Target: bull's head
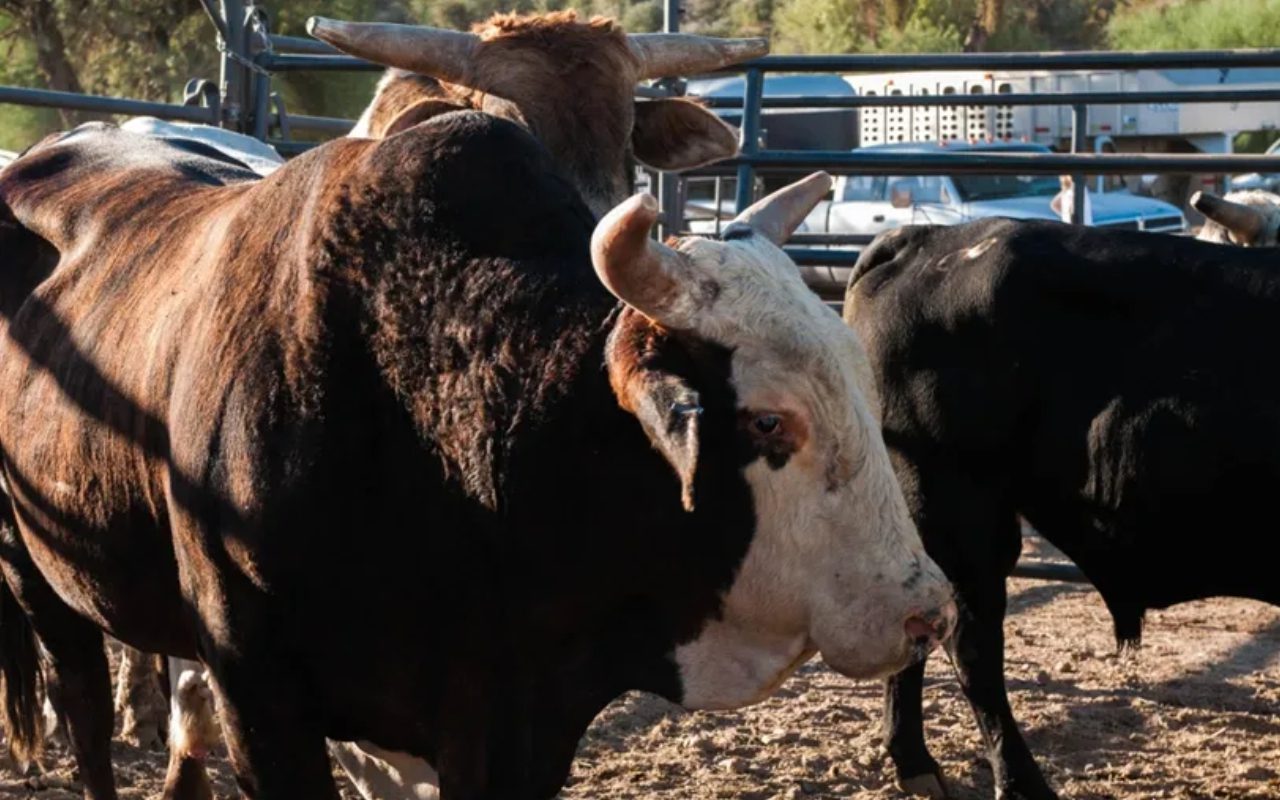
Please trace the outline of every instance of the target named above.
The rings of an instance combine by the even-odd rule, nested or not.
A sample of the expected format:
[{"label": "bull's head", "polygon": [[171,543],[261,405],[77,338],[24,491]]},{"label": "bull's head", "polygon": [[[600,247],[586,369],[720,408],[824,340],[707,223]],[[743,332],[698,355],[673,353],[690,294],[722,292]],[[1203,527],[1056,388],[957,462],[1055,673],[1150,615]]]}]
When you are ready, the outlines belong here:
[{"label": "bull's head", "polygon": [[[852,330],[804,284],[794,264],[780,247],[832,184],[828,175],[817,173],[762,200],[725,228],[723,242],[689,236],[667,247],[648,237],[658,211],[653,198],[639,194],[617,207],[598,223],[592,242],[592,258],[602,283],[629,307],[615,329],[609,355],[611,379],[622,406],[635,413],[655,448],[667,458],[681,481],[686,509],[700,503],[696,490],[703,452],[699,431],[732,426],[735,451],[742,453],[756,517],[756,531],[744,561],[724,599],[723,615],[676,651],[687,706],[731,706],[758,699],[815,649],[836,669],[856,677],[882,675],[905,666],[925,641],[946,636],[955,620],[948,582],[924,552],[891,466],[868,395],[872,381],[864,351]],[[648,370],[634,357],[635,328],[646,329],[652,352],[654,336],[670,335],[700,346],[709,343],[730,354],[729,384],[737,407],[700,413],[697,389],[662,370]],[[714,412],[733,419],[711,420]]]},{"label": "bull's head", "polygon": [[[467,105],[524,124],[550,151],[577,186],[598,218],[630,193],[629,154],[652,167],[665,170],[687,169],[726,158],[738,152],[735,131],[697,104],[682,100],[634,100],[634,86],[641,80],[711,71],[765,54],[769,47],[764,39],[722,39],[682,34],[625,34],[613,22],[600,18],[581,23],[571,11],[525,17],[499,15],[468,33],[421,26],[344,22],[314,17],[307,23],[310,34],[354,56],[437,79],[452,87],[454,98]],[[448,105],[435,101],[426,114],[438,113]]]},{"label": "bull's head", "polygon": [[1206,222],[1197,238],[1204,241],[1252,247],[1270,247],[1280,244],[1280,197],[1268,192],[1254,190],[1234,192],[1223,198],[1208,192],[1198,191],[1191,198],[1190,205],[1206,217]]}]

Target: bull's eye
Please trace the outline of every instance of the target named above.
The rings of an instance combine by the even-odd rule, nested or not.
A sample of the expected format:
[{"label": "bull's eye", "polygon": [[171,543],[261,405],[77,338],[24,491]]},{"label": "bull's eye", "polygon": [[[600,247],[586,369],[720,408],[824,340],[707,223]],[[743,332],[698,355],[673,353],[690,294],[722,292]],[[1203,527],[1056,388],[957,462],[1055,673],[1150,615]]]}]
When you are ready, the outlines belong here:
[{"label": "bull's eye", "polygon": [[754,432],[759,435],[764,436],[772,436],[780,432],[782,428],[782,420],[780,416],[776,414],[761,414],[754,417],[751,424]]}]

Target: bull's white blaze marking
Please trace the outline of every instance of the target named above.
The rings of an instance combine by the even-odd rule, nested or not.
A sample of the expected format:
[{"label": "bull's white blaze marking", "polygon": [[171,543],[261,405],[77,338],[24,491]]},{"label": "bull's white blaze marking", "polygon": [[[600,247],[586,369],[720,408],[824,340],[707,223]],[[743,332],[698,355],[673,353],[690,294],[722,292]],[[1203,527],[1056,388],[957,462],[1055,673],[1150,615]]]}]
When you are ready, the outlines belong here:
[{"label": "bull's white blaze marking", "polygon": [[733,348],[732,382],[740,407],[757,411],[783,411],[802,420],[808,430],[805,441],[780,469],[759,458],[745,470],[757,517],[755,534],[732,586],[725,593],[721,618],[708,623],[696,638],[677,647],[673,655],[681,675],[684,705],[693,708],[728,708],[763,699],[817,649],[836,670],[859,677],[879,676],[904,667],[913,653],[903,626],[910,614],[945,606],[951,588],[926,555],[908,514],[873,413],[874,381],[866,355],[852,330],[803,283],[792,261],[779,249],[759,235],[719,243],[688,239],[679,246],[720,290],[712,304],[695,316],[699,335]]},{"label": "bull's white blaze marking", "polygon": [[996,240],[993,236],[977,244],[970,247],[965,253],[965,258],[969,260],[973,260],[978,258],[996,244]]}]

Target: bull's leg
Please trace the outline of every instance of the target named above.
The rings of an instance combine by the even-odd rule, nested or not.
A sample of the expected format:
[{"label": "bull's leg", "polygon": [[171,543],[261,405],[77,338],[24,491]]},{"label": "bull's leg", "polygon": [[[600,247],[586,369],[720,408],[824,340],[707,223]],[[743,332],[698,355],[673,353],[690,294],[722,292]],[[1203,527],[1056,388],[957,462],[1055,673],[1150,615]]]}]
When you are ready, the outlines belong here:
[{"label": "bull's leg", "polygon": [[157,672],[155,658],[126,645],[122,649],[121,663],[118,670],[115,703],[115,712],[121,715],[121,738],[139,748],[155,750],[163,749],[168,706]]},{"label": "bull's leg", "polygon": [[111,762],[110,744],[114,720],[109,663],[106,658],[104,638],[99,630],[64,607],[65,619],[50,624],[47,620],[36,628],[49,657],[47,674],[48,690],[56,706],[64,711],[67,733],[88,800],[112,800],[116,797]]},{"label": "bull's leg", "polygon": [[47,688],[54,706],[64,715],[68,736],[87,800],[117,800],[112,771],[110,743],[114,721],[110,672],[101,631],[66,606],[34,565],[12,526],[0,523],[0,539],[3,543],[3,564],[7,580],[48,656],[45,672]]},{"label": "bull's leg", "polygon": [[215,719],[215,701],[198,664],[195,669],[186,669],[181,672],[173,693],[173,715],[170,727],[170,759],[161,800],[212,800],[213,794],[205,764],[208,755],[220,740],[221,734]]},{"label": "bull's leg", "polygon": [[993,580],[980,591],[966,592],[958,629],[949,644],[955,663],[961,687],[973,710],[987,746],[998,798],[1006,800],[1057,800],[1057,796],[1047,784],[1019,730],[1009,704],[1003,673],[1003,623],[1007,599],[1004,579],[994,575]]},{"label": "bull's leg", "polygon": [[885,693],[884,744],[897,771],[899,788],[910,794],[935,798],[947,798],[943,775],[939,765],[929,752],[924,738],[922,704],[922,695],[925,661],[921,661],[886,680]]},{"label": "bull's leg", "polygon": [[270,662],[249,658],[238,658],[232,663],[216,659],[211,665],[224,737],[241,792],[250,800],[290,800],[295,797],[322,800],[340,800],[332,774],[324,734],[315,723],[295,681],[272,679],[279,675]]}]

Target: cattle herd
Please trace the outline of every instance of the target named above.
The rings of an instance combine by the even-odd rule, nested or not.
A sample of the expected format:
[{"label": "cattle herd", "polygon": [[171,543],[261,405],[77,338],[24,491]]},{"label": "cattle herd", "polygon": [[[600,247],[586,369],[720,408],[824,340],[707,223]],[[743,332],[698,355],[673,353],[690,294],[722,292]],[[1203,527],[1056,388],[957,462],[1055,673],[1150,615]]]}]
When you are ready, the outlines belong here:
[{"label": "cattle herd", "polygon": [[128,644],[120,701],[131,730],[169,731],[165,798],[210,798],[204,759],[223,743],[247,798],[337,798],[332,758],[368,800],[554,798],[589,722],[620,693],[643,689],[693,709],[729,709],[761,701],[815,653],[847,677],[887,679],[885,743],[904,791],[945,797],[945,782],[925,743],[921,691],[927,654],[945,646],[976,717],[1000,798],[1054,799],[1012,716],[1003,678],[1004,584],[1018,557],[1024,518],[1079,565],[1104,598],[1121,645],[1138,643],[1145,610],[1222,594],[1280,603],[1262,538],[1271,489],[1280,482],[1280,377],[1265,365],[1280,331],[1280,278],[1271,264],[1280,221],[1274,196],[1198,197],[1206,241],[1008,219],[891,230],[862,252],[840,318],[810,292],[781,246],[831,185],[821,172],[763,198],[716,238],[651,239],[657,203],[630,186],[635,163],[679,171],[735,155],[737,134],[697,103],[632,99],[638,80],[711,71],[763,55],[766,42],[669,34],[627,35],[614,22],[560,13],[496,16],[473,32],[312,19],[313,36],[390,68],[353,133],[269,170],[195,134],[170,136],[95,123],[45,138],[0,172],[0,680],[5,742],[16,762],[36,759],[48,726],[65,732],[87,799],[116,798],[110,747],[115,715],[104,633]]}]

